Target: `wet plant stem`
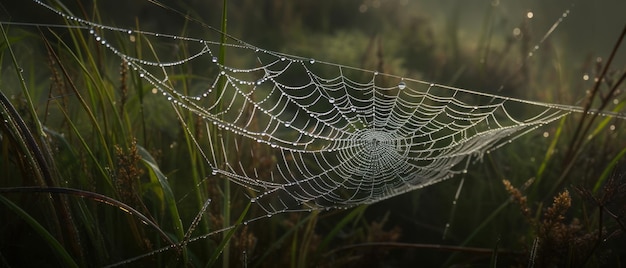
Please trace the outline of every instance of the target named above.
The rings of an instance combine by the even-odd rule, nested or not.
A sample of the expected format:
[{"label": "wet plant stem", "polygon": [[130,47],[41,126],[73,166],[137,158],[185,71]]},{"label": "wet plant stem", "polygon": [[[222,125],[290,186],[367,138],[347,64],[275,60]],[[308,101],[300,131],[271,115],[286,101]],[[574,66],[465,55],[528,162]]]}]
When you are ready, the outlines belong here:
[{"label": "wet plant stem", "polygon": [[[227,36],[227,12],[228,0],[223,0],[222,19],[220,32],[221,32],[219,56],[219,64],[223,66],[225,62],[226,53],[225,49],[225,45]],[[228,179],[224,179],[223,186],[223,227],[225,228],[230,227],[230,222],[231,212],[230,214],[231,196],[230,182]],[[229,242],[223,244],[222,255],[222,266],[225,268],[229,267],[229,258],[230,253],[229,248]],[[225,90],[226,85],[226,81],[224,77],[220,77],[218,84],[218,90],[221,91]],[[223,103],[219,103],[220,111],[223,107]],[[230,237],[224,236],[223,239],[230,239]],[[222,92],[218,92],[217,96],[221,96]],[[219,135],[214,137],[219,138]],[[218,141],[216,144],[220,144]]]},{"label": "wet plant stem", "polygon": [[[563,162],[564,170],[559,179],[547,196],[552,196],[563,184],[573,166],[576,159],[580,153],[582,148],[589,139],[585,137],[593,124],[594,120],[598,117],[599,113],[593,113],[592,117],[586,122],[586,118],[593,102],[594,97],[599,94],[600,86],[607,74],[613,60],[616,56],[619,48],[626,35],[626,25],[624,25],[621,33],[615,44],[605,65],[592,90],[584,107],[584,110],[574,133],[574,137],[572,139],[565,155],[565,161]],[[601,106],[596,110],[601,111],[609,104],[611,98],[617,90],[626,77],[626,72],[624,72],[616,84],[612,86],[609,93],[601,101]]]}]

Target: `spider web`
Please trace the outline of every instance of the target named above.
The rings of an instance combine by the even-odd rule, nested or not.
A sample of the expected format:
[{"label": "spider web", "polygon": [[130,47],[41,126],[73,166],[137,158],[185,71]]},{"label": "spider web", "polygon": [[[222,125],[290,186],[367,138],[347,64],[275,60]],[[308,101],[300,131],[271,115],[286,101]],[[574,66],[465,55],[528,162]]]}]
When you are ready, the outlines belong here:
[{"label": "spider web", "polygon": [[[194,113],[202,118],[208,133],[209,148],[199,146],[214,175],[221,175],[249,190],[250,201],[261,207],[268,217],[286,211],[344,208],[373,203],[445,180],[465,172],[472,161],[530,131],[573,112],[584,111],[579,107],[536,102],[484,93],[325,62],[262,49],[240,41],[229,44],[192,38],[105,26],[67,15],[39,1],[35,1],[69,20],[79,22],[100,43],[128,64],[159,93],[174,105]],[[135,57],[110,44],[105,34],[120,33],[139,36],[155,44],[169,42],[184,43],[190,52],[186,57],[168,61],[156,50],[152,56]],[[179,66],[202,65],[207,75],[192,93],[179,89],[179,81],[169,75]],[[236,59],[220,63],[218,56],[220,49],[225,49],[227,55],[237,55]]]}]

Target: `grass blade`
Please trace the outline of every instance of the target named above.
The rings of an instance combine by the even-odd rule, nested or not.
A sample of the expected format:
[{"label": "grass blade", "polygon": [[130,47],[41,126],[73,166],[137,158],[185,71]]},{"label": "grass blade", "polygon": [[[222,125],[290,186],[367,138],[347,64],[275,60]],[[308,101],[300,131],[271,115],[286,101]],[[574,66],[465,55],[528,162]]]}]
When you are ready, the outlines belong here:
[{"label": "grass blade", "polygon": [[78,265],[57,239],[44,228],[37,220],[32,217],[25,211],[15,204],[8,199],[3,196],[0,196],[0,202],[4,203],[7,207],[13,211],[31,226],[46,242],[52,249],[66,267],[79,267]]}]

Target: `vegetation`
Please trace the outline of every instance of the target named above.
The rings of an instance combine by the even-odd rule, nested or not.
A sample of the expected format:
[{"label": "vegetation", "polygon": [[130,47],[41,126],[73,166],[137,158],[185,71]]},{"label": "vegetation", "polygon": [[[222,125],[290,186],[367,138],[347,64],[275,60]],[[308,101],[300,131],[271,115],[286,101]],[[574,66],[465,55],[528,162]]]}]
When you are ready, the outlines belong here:
[{"label": "vegetation", "polygon": [[[352,266],[403,266],[414,264],[441,266],[624,266],[626,253],[626,182],[623,157],[626,152],[622,119],[589,114],[574,115],[532,132],[470,166],[457,206],[452,206],[460,177],[372,205],[343,210],[284,213],[244,225],[242,219],[263,216],[263,212],[249,206],[246,191],[213,174],[197,146],[211,146],[202,119],[154,94],[151,87],[127,63],[114,56],[75,23],[50,14],[41,16],[67,27],[32,27],[3,24],[0,40],[0,139],[2,153],[0,157],[0,258],[1,266],[47,266],[86,267],[116,264],[134,266],[259,266],[263,267]],[[606,57],[578,62],[569,58],[580,50],[563,48],[556,41],[539,42],[547,27],[538,27],[527,17],[505,15],[511,11],[488,6],[476,37],[468,39],[461,24],[461,7],[452,7],[454,16],[442,21],[428,16],[426,12],[416,12],[420,4],[403,1],[345,1],[341,2],[232,0],[228,7],[228,33],[266,48],[364,68],[510,96],[541,101],[572,104],[583,98],[582,107],[623,113],[625,76],[618,50],[625,32],[610,33],[608,51],[593,51]],[[56,5],[95,22],[137,29],[154,27],[155,31],[220,40],[206,25],[224,25],[222,5],[208,2],[189,8],[190,3],[170,7],[157,1],[105,1],[94,6],[79,0]],[[151,58],[174,50],[172,57],[186,58],[191,52],[182,41],[175,48],[137,38],[130,47],[122,40],[130,37],[120,34],[107,40],[119,40],[126,54]],[[172,80],[184,91],[193,91],[202,78],[188,74],[203,66],[172,69]],[[257,166],[260,171],[272,165],[271,156],[261,151]],[[143,12],[149,16],[136,18],[119,10]],[[238,55],[223,53],[220,60],[237,60]],[[27,8],[15,9],[15,15],[38,5],[22,3]],[[173,10],[188,10],[189,14],[178,14]],[[112,17],[113,12],[121,13],[122,18]],[[512,27],[520,31],[511,37]],[[529,50],[539,55],[527,57]]]}]

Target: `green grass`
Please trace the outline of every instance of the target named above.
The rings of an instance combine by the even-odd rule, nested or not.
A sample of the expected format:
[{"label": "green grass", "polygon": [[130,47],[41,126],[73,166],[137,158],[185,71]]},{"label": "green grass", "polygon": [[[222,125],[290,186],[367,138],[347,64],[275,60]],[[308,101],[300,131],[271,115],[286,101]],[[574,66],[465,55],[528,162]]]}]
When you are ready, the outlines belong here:
[{"label": "green grass", "polygon": [[[623,231],[624,171],[620,169],[626,149],[622,119],[573,114],[530,133],[470,166],[457,204],[449,217],[458,184],[458,178],[374,204],[345,210],[284,213],[245,224],[247,219],[265,216],[265,212],[247,202],[251,192],[213,174],[202,149],[219,143],[220,130],[205,123],[193,113],[152,94],[152,87],[134,70],[95,41],[84,29],[73,28],[75,22],[65,20],[66,28],[3,26],[0,41],[0,89],[2,122],[0,129],[0,206],[1,263],[8,266],[38,266],[91,267],[130,262],[129,266],[287,266],[291,267],[330,266],[440,264],[473,266],[554,265],[620,266],[624,261]],[[294,17],[285,16],[285,33],[294,34],[293,41],[284,36],[275,38],[285,44],[280,49],[309,55],[320,49],[322,43],[334,45],[321,52],[325,57],[353,61],[368,57],[361,67],[372,69],[385,65],[385,71],[425,77],[477,90],[491,88],[491,76],[509,77],[509,81],[529,79],[504,93],[542,101],[553,101],[559,88],[580,89],[562,68],[559,58],[563,53],[555,47],[539,57],[554,60],[548,67],[531,62],[518,69],[519,58],[507,54],[506,63],[491,64],[504,46],[496,40],[498,12],[490,9],[482,23],[478,49],[461,42],[458,18],[450,19],[444,39],[430,39],[425,31],[403,39],[400,31],[369,40],[373,45],[363,51],[342,47],[352,39],[368,41],[363,31],[345,28],[329,34],[316,32]],[[614,83],[599,83],[592,89],[587,106],[623,113],[623,71],[605,62],[598,75]],[[117,34],[108,40],[117,40],[124,54],[157,59],[173,49],[139,34],[131,47],[125,34]],[[188,76],[202,66],[172,66],[170,80],[182,92],[192,92],[203,77]],[[172,57],[186,58],[193,53],[182,41]],[[196,31],[188,18],[175,34],[183,36]],[[223,50],[219,53],[221,62],[241,60]],[[441,57],[443,50],[453,55],[455,65],[445,64]],[[565,197],[554,199],[568,189],[572,205],[563,209]],[[531,248],[537,237],[543,245],[531,259]],[[84,12],[93,18],[105,18],[98,8]],[[446,239],[441,240],[447,220],[452,224]],[[408,62],[409,55],[423,57],[423,62]],[[532,44],[538,40],[528,38],[516,45]],[[329,15],[332,7],[321,6],[319,11]],[[508,192],[501,181],[506,179],[512,183]],[[247,32],[241,25],[228,32]],[[228,14],[252,8],[247,4]],[[309,35],[316,38],[309,44],[303,43]],[[393,24],[385,19],[381,29]],[[563,97],[572,104],[577,97]],[[425,71],[421,66],[439,66]],[[282,11],[297,12],[293,6]],[[564,247],[577,241],[577,247]]]}]

